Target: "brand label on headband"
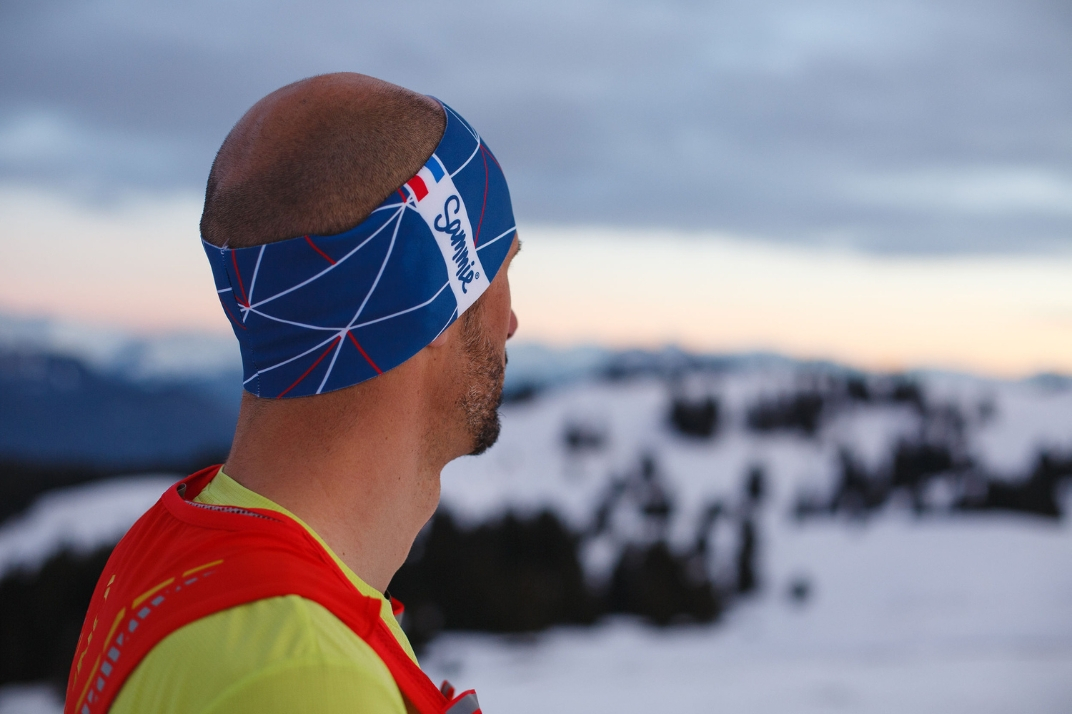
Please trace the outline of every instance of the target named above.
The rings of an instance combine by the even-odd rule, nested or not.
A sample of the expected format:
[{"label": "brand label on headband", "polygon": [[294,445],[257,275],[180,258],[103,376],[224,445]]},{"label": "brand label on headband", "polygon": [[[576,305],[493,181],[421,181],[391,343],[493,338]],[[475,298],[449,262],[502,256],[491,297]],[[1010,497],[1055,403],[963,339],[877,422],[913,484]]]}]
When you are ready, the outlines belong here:
[{"label": "brand label on headband", "polygon": [[445,170],[438,158],[433,154],[427,163],[405,186],[418,212],[428,225],[440,249],[446,264],[450,285],[457,301],[459,316],[471,306],[489,285],[474,244],[472,226],[464,203],[451,177]]}]

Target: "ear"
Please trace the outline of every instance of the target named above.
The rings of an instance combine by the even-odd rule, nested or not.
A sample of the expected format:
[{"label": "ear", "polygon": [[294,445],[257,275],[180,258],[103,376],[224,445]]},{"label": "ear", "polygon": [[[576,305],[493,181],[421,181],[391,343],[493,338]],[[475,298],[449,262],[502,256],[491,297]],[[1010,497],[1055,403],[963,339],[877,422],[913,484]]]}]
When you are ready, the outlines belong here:
[{"label": "ear", "polygon": [[445,345],[448,339],[447,335],[449,328],[444,330],[428,345],[431,347],[441,347]]},{"label": "ear", "polygon": [[437,348],[446,346],[452,338],[449,336],[455,333],[460,329],[461,318],[460,318],[453,321],[450,325],[443,329],[437,337],[429,343],[429,347]]}]

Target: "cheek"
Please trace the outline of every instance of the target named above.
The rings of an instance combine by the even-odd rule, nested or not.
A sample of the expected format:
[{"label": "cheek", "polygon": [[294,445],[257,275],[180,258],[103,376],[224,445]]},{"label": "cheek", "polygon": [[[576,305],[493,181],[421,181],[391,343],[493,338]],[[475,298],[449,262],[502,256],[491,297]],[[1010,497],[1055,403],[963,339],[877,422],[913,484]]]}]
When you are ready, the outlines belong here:
[{"label": "cheek", "polygon": [[503,275],[503,284],[502,288],[503,292],[502,309],[500,316],[502,323],[508,333],[512,315],[512,299],[509,280],[507,275]]},{"label": "cheek", "polygon": [[[495,330],[494,334],[501,334],[505,336],[509,331],[511,316],[511,295],[508,281],[504,280],[500,283],[497,279],[489,290],[488,319],[487,326]],[[502,278],[507,277],[503,274]]]}]

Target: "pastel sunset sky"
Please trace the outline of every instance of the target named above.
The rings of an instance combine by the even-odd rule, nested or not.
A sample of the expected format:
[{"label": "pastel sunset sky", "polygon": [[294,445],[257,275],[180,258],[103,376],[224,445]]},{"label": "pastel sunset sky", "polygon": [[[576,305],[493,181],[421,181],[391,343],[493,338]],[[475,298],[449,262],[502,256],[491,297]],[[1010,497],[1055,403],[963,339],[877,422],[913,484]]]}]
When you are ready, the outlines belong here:
[{"label": "pastel sunset sky", "polygon": [[559,0],[535,5],[419,2],[367,7],[346,3],[135,2],[104,0],[90,4],[13,2],[0,11],[0,313],[58,316],[145,331],[226,330],[197,238],[201,191],[213,154],[234,121],[261,95],[297,78],[328,71],[361,71],[437,96],[463,112],[495,150],[510,181],[525,248],[510,274],[524,339],[561,344],[657,347],[668,343],[711,353],[765,350],[883,369],[942,367],[1014,376],[1049,370],[1072,372],[1072,42],[1072,15],[1058,3],[1006,0],[873,2],[864,0],[636,3]]}]

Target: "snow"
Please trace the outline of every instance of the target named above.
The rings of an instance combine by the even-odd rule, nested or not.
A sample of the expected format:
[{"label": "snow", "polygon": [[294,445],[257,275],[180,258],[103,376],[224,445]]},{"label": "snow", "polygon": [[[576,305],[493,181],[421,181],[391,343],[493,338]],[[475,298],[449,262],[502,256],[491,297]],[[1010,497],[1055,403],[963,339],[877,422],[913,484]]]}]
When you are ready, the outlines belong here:
[{"label": "snow", "polygon": [[87,553],[98,547],[114,544],[178,477],[163,475],[143,475],[111,479],[47,493],[38,498],[28,510],[0,527],[0,576],[16,568],[32,569],[40,565],[51,555],[65,548]]},{"label": "snow", "polygon": [[[756,463],[766,468],[769,495],[758,511],[760,592],[733,602],[722,619],[712,625],[658,629],[629,618],[611,618],[592,628],[559,628],[526,638],[449,633],[434,641],[421,660],[431,675],[478,691],[485,712],[731,712],[989,713],[1072,712],[1072,523],[1011,514],[938,512],[919,516],[893,502],[862,521],[839,517],[798,521],[790,513],[801,490],[824,492],[835,482],[838,450],[847,445],[872,469],[879,466],[899,437],[916,433],[918,415],[905,405],[851,404],[831,418],[813,439],[790,433],[758,434],[745,428],[746,407],[761,395],[773,396],[801,384],[793,365],[771,362],[693,376],[674,386],[654,376],[608,383],[580,377],[528,400],[503,407],[501,440],[484,456],[457,460],[443,471],[443,503],[470,524],[512,510],[554,509],[576,528],[585,528],[611,480],[637,469],[641,454],[653,454],[676,506],[669,536],[678,547],[691,540],[700,513],[712,499],[739,505],[745,473]],[[954,402],[970,420],[967,448],[985,471],[1012,478],[1029,470],[1040,447],[1072,448],[1072,389],[1042,381],[1006,382],[930,372],[916,376],[933,402]],[[43,496],[27,514],[0,529],[0,572],[39,562],[64,544],[85,549],[113,541],[174,479],[160,476],[119,479]],[[666,425],[673,390],[718,397],[723,425],[711,440],[683,438]],[[40,689],[0,689],[0,713],[60,711]],[[604,436],[604,447],[573,451],[563,447],[566,424],[579,424]],[[722,574],[733,553],[733,529],[715,532],[713,570]],[[584,562],[604,571],[613,560],[613,544],[601,539],[587,546]],[[635,524],[621,518],[614,524],[618,538],[639,537]],[[809,587],[804,600],[789,597],[793,583]]]},{"label": "snow", "polygon": [[[764,594],[731,610],[723,621],[710,626],[659,630],[628,619],[616,619],[589,629],[562,628],[529,638],[449,633],[435,641],[421,660],[431,677],[476,689],[487,712],[585,714],[594,711],[646,714],[653,711],[780,713],[834,712],[940,714],[1064,713],[1072,709],[1072,567],[1072,527],[1017,517],[988,516],[917,521],[892,515],[863,526],[834,521],[784,524],[770,532]],[[0,692],[0,714],[53,714],[62,708],[44,689],[19,687]],[[791,602],[784,592],[788,580],[804,573],[814,585],[814,596],[802,604]]]},{"label": "snow", "polygon": [[[800,365],[763,366],[695,375],[682,386],[672,387],[655,376],[622,382],[586,381],[553,389],[528,402],[507,405],[502,411],[503,430],[498,443],[482,457],[465,457],[449,464],[443,473],[443,500],[452,510],[472,520],[489,517],[509,507],[529,511],[550,506],[581,526],[611,475],[626,473],[643,453],[654,453],[687,512],[710,496],[735,496],[750,464],[765,465],[780,509],[803,489],[827,489],[833,482],[839,448],[849,447],[867,467],[876,468],[899,438],[917,433],[920,419],[908,406],[885,403],[847,405],[831,417],[814,440],[794,433],[756,434],[745,427],[746,408],[760,397],[773,396],[800,387]],[[969,418],[968,452],[986,472],[1011,477],[1028,473],[1041,447],[1072,452],[1072,388],[1044,386],[1035,381],[1005,381],[942,373],[915,374],[933,404],[954,404]],[[675,388],[695,395],[711,394],[721,401],[721,431],[711,440],[685,439],[667,427],[670,400]],[[562,447],[565,424],[586,424],[607,434],[608,447],[589,453],[572,453]],[[981,405],[988,405],[993,415],[980,417]]]},{"label": "snow", "polygon": [[[793,373],[776,368],[698,377],[688,386],[694,394],[714,393],[724,406],[723,429],[710,441],[687,439],[670,432],[665,421],[672,389],[656,378],[619,383],[582,382],[503,409],[501,441],[483,457],[460,459],[443,472],[443,502],[472,522],[512,509],[529,512],[549,506],[583,528],[610,477],[633,469],[641,452],[654,453],[678,505],[671,541],[684,544],[703,504],[716,497],[739,502],[744,475],[752,463],[766,466],[771,495],[759,514],[761,593],[733,604],[722,621],[710,626],[659,630],[629,619],[613,619],[588,630],[563,628],[529,638],[449,633],[434,642],[422,661],[431,675],[477,691],[487,712],[705,712],[972,712],[1072,712],[1072,525],[1027,516],[987,513],[916,516],[892,503],[863,523],[839,518],[798,522],[789,516],[793,499],[803,489],[826,491],[834,482],[837,448],[848,445],[873,469],[900,437],[914,433],[917,418],[909,408],[893,405],[854,405],[837,414],[813,440],[790,434],[758,436],[744,428],[744,410],[758,395],[774,395],[797,384]],[[1039,448],[1072,446],[1072,391],[1032,382],[1006,382],[934,373],[917,375],[933,402],[952,402],[971,418],[968,449],[986,471],[1012,476],[1030,469]],[[565,423],[587,423],[607,436],[607,448],[575,454],[562,447]],[[610,567],[606,541],[590,545],[585,562]],[[733,549],[724,532],[714,539],[716,574]],[[802,603],[788,597],[790,585],[806,581],[811,595]]]},{"label": "snow", "polygon": [[46,685],[29,685],[21,684],[7,686],[0,689],[0,714],[59,714],[63,709],[63,701],[52,688]]},{"label": "snow", "polygon": [[[764,594],[729,611],[724,621],[707,627],[660,630],[623,618],[590,629],[560,629],[528,639],[450,633],[434,642],[422,662],[431,675],[477,691],[485,711],[523,714],[553,709],[557,712],[774,712],[1052,713],[1072,711],[1072,567],[1072,528],[1020,518],[987,516],[919,522],[893,517],[861,527],[838,522],[810,522],[803,526],[788,524],[769,533]],[[803,574],[812,582],[815,594],[801,605],[786,597],[786,583]]]}]

